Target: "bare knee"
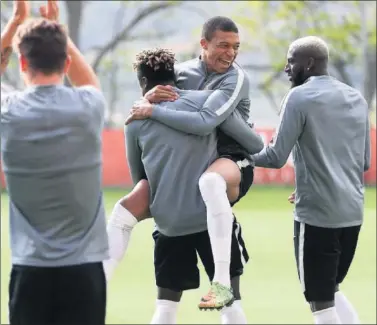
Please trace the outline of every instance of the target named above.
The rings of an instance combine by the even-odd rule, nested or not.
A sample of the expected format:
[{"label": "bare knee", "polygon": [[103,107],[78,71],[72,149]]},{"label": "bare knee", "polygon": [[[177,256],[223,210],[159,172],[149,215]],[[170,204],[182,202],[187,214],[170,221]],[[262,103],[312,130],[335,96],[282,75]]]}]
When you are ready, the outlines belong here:
[{"label": "bare knee", "polygon": [[120,200],[119,203],[125,208],[139,221],[146,220],[144,219],[150,218],[149,203],[149,184],[147,180],[140,180],[136,185],[131,192]]},{"label": "bare knee", "polygon": [[203,176],[209,173],[216,173],[222,177],[226,184],[226,191],[229,201],[232,202],[238,198],[239,194],[239,187],[241,180],[241,173],[239,168],[235,162],[229,159],[225,158],[219,158],[209,167]]}]

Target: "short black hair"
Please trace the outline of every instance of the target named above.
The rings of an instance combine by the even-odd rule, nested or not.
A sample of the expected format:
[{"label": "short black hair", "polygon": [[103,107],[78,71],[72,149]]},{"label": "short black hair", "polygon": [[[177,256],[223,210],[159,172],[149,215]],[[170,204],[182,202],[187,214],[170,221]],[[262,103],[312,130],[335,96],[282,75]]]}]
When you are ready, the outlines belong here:
[{"label": "short black hair", "polygon": [[215,32],[218,30],[225,32],[231,32],[238,33],[238,29],[234,21],[231,19],[227,17],[223,16],[216,16],[212,18],[211,18],[204,23],[202,30],[202,38],[204,38],[208,41],[211,41],[213,37]]},{"label": "short black hair", "polygon": [[174,65],[175,61],[175,54],[171,51],[167,49],[159,48],[149,50],[144,50],[136,55],[136,60],[132,67],[137,71],[139,79],[142,77],[146,77],[150,81],[154,82],[175,80]]},{"label": "short black hair", "polygon": [[68,51],[67,47],[68,41],[67,31],[63,25],[43,18],[37,19],[29,19],[18,28],[13,44],[17,51],[27,59],[30,69],[34,72],[39,72],[48,75],[55,73],[59,73],[63,72],[68,55]]}]

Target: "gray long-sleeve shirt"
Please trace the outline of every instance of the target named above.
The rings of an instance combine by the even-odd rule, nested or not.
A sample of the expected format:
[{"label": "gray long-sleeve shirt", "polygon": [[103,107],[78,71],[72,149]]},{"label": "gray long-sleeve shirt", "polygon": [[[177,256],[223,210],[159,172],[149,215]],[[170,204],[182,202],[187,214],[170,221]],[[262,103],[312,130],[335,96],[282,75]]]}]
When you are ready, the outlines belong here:
[{"label": "gray long-sleeve shirt", "polygon": [[[217,157],[217,141],[215,129],[207,135],[200,136],[189,134],[185,134],[151,119],[143,121],[135,121],[125,128],[127,157],[131,175],[134,185],[144,178],[148,179],[151,191],[150,208],[153,217],[160,232],[168,236],[179,236],[207,230],[206,209],[198,188],[199,178]],[[174,109],[177,113],[182,110],[197,112],[214,91],[188,91],[176,89],[180,96],[176,102],[167,102],[164,109],[170,111]],[[244,141],[243,138],[250,139],[249,143],[255,143],[254,132],[239,114],[235,111],[219,127],[224,130],[230,130],[235,134],[235,138]]]},{"label": "gray long-sleeve shirt", "polygon": [[[200,177],[217,157],[217,141],[215,131],[205,136],[190,135],[176,130],[151,119],[139,121],[132,121],[125,129],[127,158],[132,179],[134,184],[144,178],[148,178],[150,189],[150,210],[156,224],[157,229],[166,236],[180,236],[199,232],[207,230],[206,209],[200,193],[198,183]],[[204,91],[198,92],[191,92],[182,91],[178,100],[169,103],[167,109],[174,109],[178,110],[182,108],[197,112],[197,107],[201,107],[211,92]]]},{"label": "gray long-sleeve shirt", "polygon": [[[249,118],[250,109],[249,88],[249,81],[247,76],[241,68],[236,65],[232,65],[227,72],[221,74],[213,72],[209,72],[205,64],[199,57],[182,63],[176,66],[177,83],[179,88],[184,89],[196,90],[211,89],[216,91],[208,98],[201,112],[197,112],[191,113],[192,126],[197,129],[184,130],[186,132],[195,133],[197,132],[202,133],[214,128],[222,120],[223,120],[233,112],[237,112],[246,122]],[[248,155],[245,144],[235,140],[232,134],[219,128],[217,131],[218,139],[218,151],[220,155],[227,154],[242,156],[251,160],[250,155]],[[177,117],[170,126],[177,127],[178,120],[185,123],[187,116],[182,115]]]},{"label": "gray long-sleeve shirt", "polygon": [[280,120],[274,141],[259,153],[253,156],[256,166],[271,168],[281,168],[286,162],[292,150],[296,181],[295,220],[315,226],[332,228],[353,226],[362,224],[363,218],[364,187],[363,174],[370,166],[370,135],[367,103],[360,93],[353,88],[329,76],[310,77],[303,85],[291,89],[283,101]]}]

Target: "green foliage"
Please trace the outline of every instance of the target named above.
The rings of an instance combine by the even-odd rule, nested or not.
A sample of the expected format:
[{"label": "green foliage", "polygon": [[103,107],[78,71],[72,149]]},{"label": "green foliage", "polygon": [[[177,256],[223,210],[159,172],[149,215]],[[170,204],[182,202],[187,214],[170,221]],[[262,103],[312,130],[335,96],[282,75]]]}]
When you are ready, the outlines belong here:
[{"label": "green foliage", "polygon": [[[284,65],[289,44],[297,38],[310,35],[316,35],[327,41],[330,47],[332,62],[342,61],[352,66],[362,54],[361,35],[362,31],[361,12],[359,1],[341,2],[331,1],[248,1],[240,3],[235,18],[237,22],[245,28],[248,35],[248,40],[254,44],[253,49],[266,52],[274,69],[281,69]],[[371,11],[375,12],[376,2],[366,3],[368,38],[370,46],[376,46],[376,23],[375,16],[370,14]]]}]

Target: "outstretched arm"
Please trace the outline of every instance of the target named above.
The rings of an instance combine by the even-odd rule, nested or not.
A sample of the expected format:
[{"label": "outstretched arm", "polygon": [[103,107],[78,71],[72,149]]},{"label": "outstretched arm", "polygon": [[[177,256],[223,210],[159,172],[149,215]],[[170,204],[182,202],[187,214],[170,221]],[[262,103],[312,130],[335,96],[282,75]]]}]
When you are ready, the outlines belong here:
[{"label": "outstretched arm", "polygon": [[302,132],[305,122],[305,116],[303,110],[303,102],[298,98],[297,89],[292,89],[285,98],[282,104],[281,115],[279,124],[276,135],[273,141],[259,153],[252,156],[256,166],[270,168],[279,168],[283,167],[287,160],[291,151]]},{"label": "outstretched arm", "polygon": [[13,51],[12,46],[13,39],[16,34],[18,26],[22,24],[29,15],[30,10],[29,9],[29,5],[28,1],[20,1],[15,0],[13,3],[13,12],[12,16],[4,29],[1,34],[1,65],[0,74],[2,75],[6,68],[9,62],[9,58]]}]

